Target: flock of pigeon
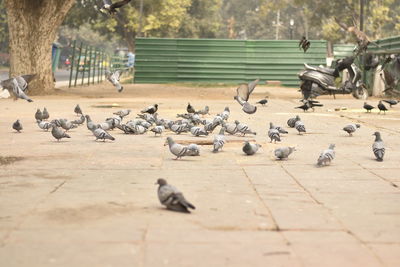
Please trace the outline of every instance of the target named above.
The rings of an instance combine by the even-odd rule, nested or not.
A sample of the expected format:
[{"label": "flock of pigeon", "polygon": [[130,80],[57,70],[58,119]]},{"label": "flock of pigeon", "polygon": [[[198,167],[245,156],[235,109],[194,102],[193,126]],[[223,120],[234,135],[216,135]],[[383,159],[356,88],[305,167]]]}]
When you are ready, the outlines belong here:
[{"label": "flock of pigeon", "polygon": [[[257,134],[245,123],[237,120],[229,121],[230,115],[230,107],[225,107],[223,111],[211,118],[203,117],[211,113],[208,105],[197,111],[189,102],[185,113],[177,114],[177,118],[172,120],[158,117],[158,104],[151,105],[140,111],[134,119],[124,121],[131,112],[128,108],[114,113],[103,122],[99,123],[93,122],[89,115],[85,115],[79,105],[74,108],[74,112],[80,119],[72,120],[61,118],[50,120],[50,115],[46,107],[42,110],[38,109],[35,114],[35,119],[39,128],[45,131],[51,131],[52,136],[58,141],[64,138],[71,138],[68,131],[86,123],[87,130],[91,131],[96,140],[110,140],[114,142],[115,138],[108,132],[117,129],[126,134],[139,135],[151,132],[156,136],[160,136],[167,130],[177,135],[187,133],[193,136],[207,136],[214,132],[216,128],[221,127],[212,140],[212,153],[217,153],[222,150],[226,141],[226,134],[244,136]],[[184,198],[181,192],[167,183],[165,179],[157,179],[159,201],[169,209],[177,211],[187,212],[195,207]],[[255,113],[258,107],[248,102],[250,95],[254,90],[259,80],[255,80],[247,84],[240,85],[234,98],[242,107],[243,111],[249,114]],[[187,145],[176,143],[172,137],[168,136],[165,143],[176,160],[186,156],[200,156],[200,147],[195,143]],[[283,127],[277,126],[270,122],[267,133],[271,143],[281,142],[282,136],[289,133]],[[374,132],[375,140],[372,146],[373,153],[378,161],[383,161],[385,149],[380,132]],[[324,150],[317,159],[317,166],[329,165],[335,157],[335,145],[331,144],[328,149]],[[298,115],[287,120],[288,127],[296,129],[299,135],[306,133],[306,126]],[[275,149],[274,154],[277,160],[286,160],[297,149],[289,146],[283,146]],[[261,146],[260,144],[245,141],[242,148],[243,153],[250,156],[256,154]],[[304,112],[317,106],[323,106],[316,100],[306,100],[300,107]],[[349,124],[342,129],[351,136],[360,128],[360,124]],[[12,126],[17,132],[21,132],[23,128],[22,124],[18,119]],[[385,112],[387,109],[381,100],[378,105],[378,109]],[[255,103],[264,106],[269,101],[265,98]],[[397,100],[383,100],[392,106],[398,104]],[[364,107],[369,113],[374,107],[366,103]]]}]

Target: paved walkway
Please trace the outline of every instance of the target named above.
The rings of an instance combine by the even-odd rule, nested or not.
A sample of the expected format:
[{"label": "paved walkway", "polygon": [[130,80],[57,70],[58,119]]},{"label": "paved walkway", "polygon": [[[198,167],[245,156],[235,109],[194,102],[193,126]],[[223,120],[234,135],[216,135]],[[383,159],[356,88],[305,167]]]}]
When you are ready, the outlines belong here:
[{"label": "paved walkway", "polygon": [[[400,266],[400,107],[395,107],[386,115],[361,113],[362,101],[346,98],[321,100],[325,106],[314,113],[306,113],[292,108],[299,103],[294,99],[271,99],[268,107],[261,107],[252,117],[244,114],[228,93],[225,99],[211,100],[206,97],[182,100],[151,95],[122,98],[79,98],[75,96],[38,98],[32,104],[21,101],[0,100],[0,155],[12,157],[0,167],[0,266],[120,266],[298,266]],[[228,137],[237,140],[255,139],[263,145],[261,152],[252,157],[244,156],[241,151],[241,143],[233,142],[227,144],[222,153],[213,154],[210,146],[202,146],[201,157],[191,157],[175,161],[164,144],[167,133],[160,138],[149,134],[141,136],[124,135],[117,130],[111,132],[116,138],[115,142],[96,142],[85,126],[70,131],[71,139],[56,143],[50,133],[42,132],[33,121],[36,108],[46,106],[53,117],[75,118],[73,109],[77,102],[96,121],[102,121],[117,109],[95,108],[96,104],[117,103],[134,111],[130,118],[142,108],[156,102],[160,103],[160,117],[172,118],[179,112],[184,112],[188,100],[197,108],[209,104],[212,115],[221,112],[227,104],[231,107],[231,120],[238,119],[246,123],[258,133],[256,137]],[[167,211],[159,204],[154,183],[158,177],[163,177],[183,191],[185,195],[197,208],[191,215]],[[309,132],[301,137],[293,129],[276,145],[267,142],[267,125],[270,121],[285,127],[287,119],[299,113]],[[375,162],[371,147],[374,138],[371,133],[380,130],[387,149],[384,162]],[[317,157],[331,142],[336,144],[336,158],[331,166],[323,168],[315,167]],[[273,149],[282,145],[295,145],[298,150],[286,161],[274,161]],[[340,128],[351,122],[361,123],[361,129],[352,137],[348,137]],[[12,133],[10,126],[18,117],[25,127],[22,134]],[[173,138],[180,140],[205,140],[213,137],[197,138],[184,134]],[[334,112],[335,107],[348,107],[346,111]]]}]

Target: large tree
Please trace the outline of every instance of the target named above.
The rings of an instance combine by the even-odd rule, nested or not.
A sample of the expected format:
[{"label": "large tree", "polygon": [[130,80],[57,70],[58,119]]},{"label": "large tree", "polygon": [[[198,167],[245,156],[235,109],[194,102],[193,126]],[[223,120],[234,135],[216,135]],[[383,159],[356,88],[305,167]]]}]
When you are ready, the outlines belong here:
[{"label": "large tree", "polygon": [[10,68],[10,76],[33,73],[37,74],[36,78],[30,85],[30,94],[42,94],[51,92],[54,88],[51,65],[51,48],[56,36],[58,29],[75,0],[5,0],[8,18],[9,36]]}]

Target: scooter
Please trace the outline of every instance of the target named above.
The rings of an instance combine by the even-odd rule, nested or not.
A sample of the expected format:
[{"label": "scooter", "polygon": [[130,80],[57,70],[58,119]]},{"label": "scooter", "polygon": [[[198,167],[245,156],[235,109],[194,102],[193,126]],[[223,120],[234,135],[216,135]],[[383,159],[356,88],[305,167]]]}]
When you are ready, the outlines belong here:
[{"label": "scooter", "polygon": [[[368,93],[365,84],[362,83],[361,78],[361,71],[354,63],[354,57],[347,57],[347,58],[336,60],[336,68],[317,67],[311,66],[304,63],[305,69],[301,71],[298,75],[301,81],[302,81],[300,86],[303,97],[306,100],[314,98],[320,95],[325,95],[329,94],[335,96],[335,94],[351,94],[358,99],[367,99]],[[345,81],[341,87],[336,87],[335,83],[335,79],[340,76],[340,73],[346,68],[349,74],[349,78]]]}]

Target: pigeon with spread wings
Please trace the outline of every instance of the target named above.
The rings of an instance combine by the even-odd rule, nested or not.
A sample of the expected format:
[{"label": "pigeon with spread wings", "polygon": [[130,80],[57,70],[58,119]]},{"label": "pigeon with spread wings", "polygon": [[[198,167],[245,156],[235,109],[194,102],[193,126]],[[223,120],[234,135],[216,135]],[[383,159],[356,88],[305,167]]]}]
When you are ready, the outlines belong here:
[{"label": "pigeon with spread wings", "polygon": [[256,112],[257,108],[256,106],[251,105],[248,101],[251,94],[254,90],[256,86],[259,81],[259,79],[257,79],[247,84],[241,84],[237,89],[237,94],[234,98],[242,107],[243,111],[248,114],[252,114]]},{"label": "pigeon with spread wings", "polygon": [[33,100],[29,98],[26,94],[30,81],[32,81],[36,75],[37,74],[31,74],[27,75],[23,75],[8,79],[0,82],[0,89],[2,88],[8,90],[11,96],[12,93],[14,95],[15,99],[19,98],[27,100],[29,102],[33,102]]},{"label": "pigeon with spread wings", "polygon": [[114,85],[118,91],[118,92],[122,92],[123,88],[123,87],[120,83],[120,77],[123,71],[121,70],[117,70],[113,72],[106,70],[105,73],[106,79]]},{"label": "pigeon with spread wings", "polygon": [[103,0],[103,6],[98,10],[101,12],[105,14],[107,14],[107,13],[112,16],[114,16],[117,12],[117,8],[120,8],[125,5],[129,3],[132,0],[124,0],[113,3],[112,2],[111,0]]}]

